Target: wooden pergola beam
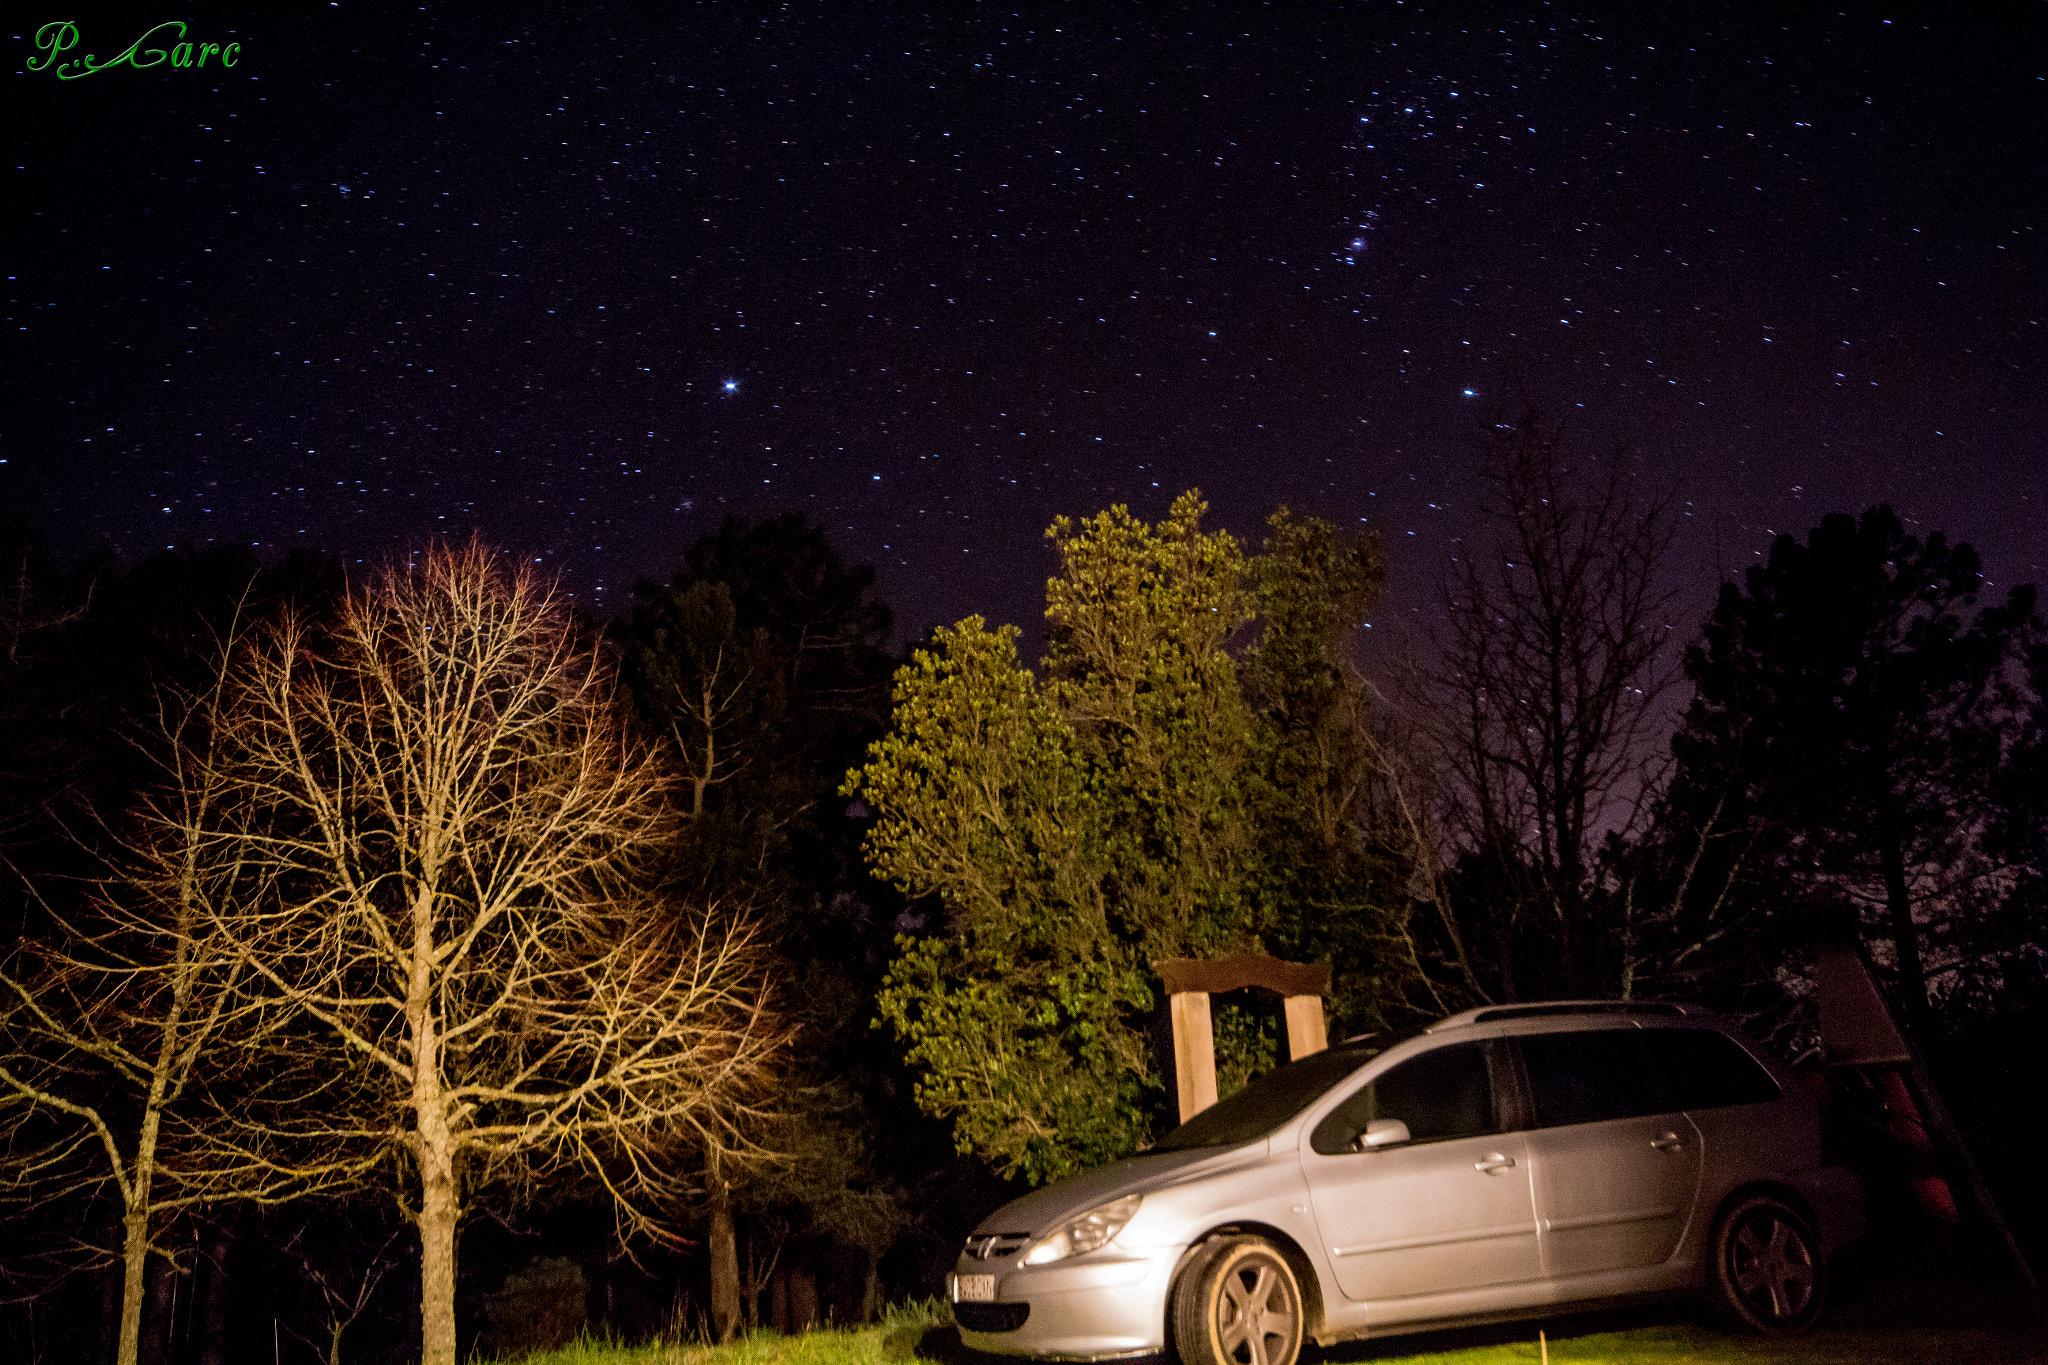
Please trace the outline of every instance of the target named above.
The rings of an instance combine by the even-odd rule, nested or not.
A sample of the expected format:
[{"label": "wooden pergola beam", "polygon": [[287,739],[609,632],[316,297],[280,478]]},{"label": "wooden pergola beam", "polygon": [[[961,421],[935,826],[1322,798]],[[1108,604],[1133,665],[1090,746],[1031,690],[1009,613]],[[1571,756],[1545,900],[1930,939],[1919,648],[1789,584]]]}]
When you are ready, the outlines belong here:
[{"label": "wooden pergola beam", "polygon": [[1213,959],[1165,959],[1152,962],[1170,994],[1197,992],[1215,995],[1245,988],[1284,998],[1299,996],[1325,997],[1330,991],[1333,970],[1329,963],[1312,964],[1294,963],[1262,955],[1235,954]]}]

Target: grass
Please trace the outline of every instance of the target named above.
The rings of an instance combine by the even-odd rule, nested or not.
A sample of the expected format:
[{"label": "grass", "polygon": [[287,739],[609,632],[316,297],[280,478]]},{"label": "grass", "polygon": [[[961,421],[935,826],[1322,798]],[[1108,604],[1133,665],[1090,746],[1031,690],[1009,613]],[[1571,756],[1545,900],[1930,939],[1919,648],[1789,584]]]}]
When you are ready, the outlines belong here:
[{"label": "grass", "polygon": [[[1545,1333],[1551,1365],[1947,1365],[2048,1365],[2048,1316],[2040,1290],[2031,1294],[1996,1275],[1967,1278],[1920,1266],[1866,1271],[1837,1286],[1836,1301],[1814,1331],[1782,1340],[1726,1333],[1702,1324],[1697,1310],[1681,1304],[1343,1345],[1305,1353],[1304,1365],[1521,1365],[1543,1358],[1537,1331]],[[527,1365],[909,1365],[997,1365],[1004,1358],[977,1356],[962,1349],[944,1304],[928,1301],[896,1307],[880,1324],[785,1337],[763,1332],[724,1346],[667,1343],[628,1347],[585,1341],[556,1352],[527,1357]]]},{"label": "grass", "polygon": [[522,1365],[902,1365],[917,1361],[964,1365],[969,1354],[960,1346],[947,1307],[936,1299],[892,1307],[882,1322],[861,1327],[823,1329],[792,1337],[761,1330],[719,1347],[697,1342],[664,1342],[625,1346],[584,1339],[559,1350],[525,1357]]}]

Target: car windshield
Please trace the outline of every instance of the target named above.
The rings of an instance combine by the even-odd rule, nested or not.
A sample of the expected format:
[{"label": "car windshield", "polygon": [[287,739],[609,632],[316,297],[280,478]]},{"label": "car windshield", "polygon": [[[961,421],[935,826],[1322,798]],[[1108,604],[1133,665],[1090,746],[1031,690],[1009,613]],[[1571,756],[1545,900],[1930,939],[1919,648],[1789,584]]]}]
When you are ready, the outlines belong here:
[{"label": "car windshield", "polygon": [[1180,1125],[1149,1150],[1153,1153],[1238,1144],[1260,1138],[1295,1115],[1385,1049],[1388,1044],[1374,1038],[1373,1045],[1342,1045],[1319,1052],[1279,1067],[1251,1081],[1245,1087]]}]

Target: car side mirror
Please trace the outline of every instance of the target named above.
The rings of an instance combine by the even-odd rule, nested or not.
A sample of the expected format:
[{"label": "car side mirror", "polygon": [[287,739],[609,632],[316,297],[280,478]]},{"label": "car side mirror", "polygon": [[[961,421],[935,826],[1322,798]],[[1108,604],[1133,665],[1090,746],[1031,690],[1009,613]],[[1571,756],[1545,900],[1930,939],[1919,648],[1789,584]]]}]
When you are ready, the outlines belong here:
[{"label": "car side mirror", "polygon": [[1411,1140],[1410,1132],[1405,1122],[1397,1119],[1377,1119],[1370,1122],[1355,1144],[1360,1151],[1369,1151],[1407,1143]]}]

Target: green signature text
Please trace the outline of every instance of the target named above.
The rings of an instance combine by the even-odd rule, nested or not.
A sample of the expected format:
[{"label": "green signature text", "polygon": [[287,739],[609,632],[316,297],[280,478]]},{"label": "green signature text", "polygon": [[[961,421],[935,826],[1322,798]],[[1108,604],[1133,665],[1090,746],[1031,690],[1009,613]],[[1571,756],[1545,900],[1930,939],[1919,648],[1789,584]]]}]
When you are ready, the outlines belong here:
[{"label": "green signature text", "polygon": [[242,44],[235,42],[227,43],[177,41],[163,47],[143,48],[143,44],[152,40],[170,42],[158,36],[174,28],[178,40],[186,38],[187,26],[183,21],[167,21],[148,30],[114,58],[102,61],[91,53],[67,60],[63,56],[80,43],[80,31],[75,21],[48,22],[37,31],[35,43],[42,56],[29,58],[25,64],[30,71],[53,70],[59,80],[72,80],[124,65],[140,70],[168,63],[173,68],[204,68],[210,58],[218,58],[218,66],[230,68],[237,64]]}]

